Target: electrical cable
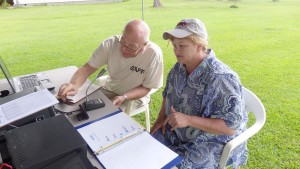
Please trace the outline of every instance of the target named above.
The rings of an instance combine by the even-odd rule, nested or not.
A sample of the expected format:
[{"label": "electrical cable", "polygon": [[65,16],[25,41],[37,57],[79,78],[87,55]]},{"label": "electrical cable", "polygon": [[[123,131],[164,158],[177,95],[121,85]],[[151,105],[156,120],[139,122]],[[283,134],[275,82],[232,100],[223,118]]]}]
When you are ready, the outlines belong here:
[{"label": "electrical cable", "polygon": [[55,112],[56,113],[68,115],[70,115],[78,111],[81,111],[81,109],[74,110],[69,112],[62,111],[56,108],[55,107],[54,105],[53,108]]}]

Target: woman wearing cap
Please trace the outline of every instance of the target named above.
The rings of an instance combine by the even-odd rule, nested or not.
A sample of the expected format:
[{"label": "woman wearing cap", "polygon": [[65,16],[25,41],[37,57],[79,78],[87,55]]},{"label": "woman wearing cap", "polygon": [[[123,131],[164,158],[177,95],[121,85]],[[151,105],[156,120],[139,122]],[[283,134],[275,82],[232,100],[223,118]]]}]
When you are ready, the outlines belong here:
[{"label": "woman wearing cap", "polygon": [[[151,129],[151,133],[154,137],[184,158],[177,167],[180,168],[217,168],[224,145],[235,137],[242,133],[246,129],[247,119],[247,115],[242,97],[242,87],[238,75],[226,65],[217,59],[213,50],[207,48],[208,44],[208,35],[204,24],[199,19],[183,19],[176,25],[175,29],[163,33],[163,38],[172,42],[177,62],[168,74],[166,86],[163,92],[163,100],[159,115],[155,123]],[[246,144],[244,144],[234,150],[230,160],[235,168],[246,163],[248,154]]]}]

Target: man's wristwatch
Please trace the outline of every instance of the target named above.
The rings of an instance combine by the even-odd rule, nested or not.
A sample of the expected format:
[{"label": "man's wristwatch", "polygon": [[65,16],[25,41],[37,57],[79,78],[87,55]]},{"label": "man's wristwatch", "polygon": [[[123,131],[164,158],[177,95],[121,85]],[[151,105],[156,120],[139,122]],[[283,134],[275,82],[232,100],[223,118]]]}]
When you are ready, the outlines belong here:
[{"label": "man's wristwatch", "polygon": [[126,94],[125,94],[122,96],[126,99],[124,100],[128,99],[128,98]]}]

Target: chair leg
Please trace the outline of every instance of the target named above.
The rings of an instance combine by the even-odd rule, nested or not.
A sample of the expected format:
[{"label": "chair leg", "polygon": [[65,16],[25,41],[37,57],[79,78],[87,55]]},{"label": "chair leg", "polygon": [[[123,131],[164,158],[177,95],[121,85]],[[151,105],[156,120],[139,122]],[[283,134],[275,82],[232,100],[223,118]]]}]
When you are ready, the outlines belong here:
[{"label": "chair leg", "polygon": [[150,118],[149,105],[147,105],[146,109],[145,114],[146,128],[149,133],[150,131]]}]

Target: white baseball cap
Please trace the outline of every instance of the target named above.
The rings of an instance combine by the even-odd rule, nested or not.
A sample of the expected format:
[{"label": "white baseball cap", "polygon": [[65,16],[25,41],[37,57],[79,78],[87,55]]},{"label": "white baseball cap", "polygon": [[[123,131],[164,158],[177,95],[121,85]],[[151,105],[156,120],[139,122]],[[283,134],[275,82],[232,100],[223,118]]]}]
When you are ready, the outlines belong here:
[{"label": "white baseball cap", "polygon": [[195,34],[201,37],[207,41],[208,41],[208,34],[205,26],[203,22],[198,19],[193,18],[189,18],[187,19],[183,19],[176,25],[175,29],[167,31],[163,33],[163,39],[167,40],[171,38],[169,37],[172,36],[178,38],[184,38],[192,34]]}]

